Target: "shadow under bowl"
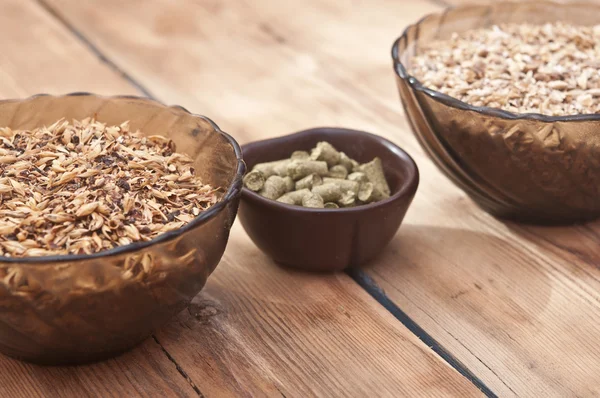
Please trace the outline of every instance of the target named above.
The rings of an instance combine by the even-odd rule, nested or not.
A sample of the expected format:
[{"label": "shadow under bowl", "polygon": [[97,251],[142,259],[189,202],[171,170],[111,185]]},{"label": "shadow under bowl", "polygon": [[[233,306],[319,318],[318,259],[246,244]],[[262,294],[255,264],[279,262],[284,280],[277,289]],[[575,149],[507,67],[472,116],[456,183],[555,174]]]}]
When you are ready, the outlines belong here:
[{"label": "shadow under bowl", "polygon": [[61,96],[41,95],[22,100],[0,100],[0,125],[16,129],[28,129],[51,124],[60,118],[79,119],[94,116],[100,123],[117,124],[129,120],[132,131],[139,129],[146,135],[164,135],[173,140],[178,150],[192,157],[196,172],[204,182],[223,189],[223,199],[180,229],[163,234],[148,242],[140,242],[89,255],[72,255],[37,257],[0,257],[0,352],[16,358],[42,364],[71,364],[95,361],[121,353],[140,343],[184,308],[202,288],[223,254],[237,210],[245,168],[238,143],[207,118],[192,114],[180,107],[169,107],[148,99],[133,97],[104,97],[83,93]]},{"label": "shadow under bowl", "polygon": [[387,139],[361,131],[338,128],[316,128],[277,138],[250,143],[242,146],[243,157],[250,171],[254,164],[288,158],[294,150],[310,150],[320,141],[326,141],[361,163],[370,161],[377,156],[381,158],[385,175],[392,191],[391,197],[382,201],[366,205],[340,209],[316,209],[290,205],[267,199],[244,187],[240,206],[239,218],[244,228],[254,243],[276,262],[285,266],[314,271],[335,271],[365,263],[380,254],[396,233],[417,190],[419,179],[417,166],[409,155]]},{"label": "shadow under bowl", "polygon": [[392,56],[399,92],[407,117],[418,140],[426,152],[443,173],[462,189],[483,209],[495,216],[523,222],[546,224],[567,224],[594,219],[600,216],[600,164],[597,159],[600,152],[600,114],[587,114],[567,116],[551,116],[534,113],[520,114],[494,108],[473,106],[427,87],[410,74],[412,60],[428,42],[449,37],[454,33],[505,23],[545,24],[559,21],[579,25],[593,26],[600,23],[600,6],[586,3],[558,3],[542,1],[500,2],[489,5],[475,5],[452,8],[440,13],[429,15],[407,28],[393,45]]}]

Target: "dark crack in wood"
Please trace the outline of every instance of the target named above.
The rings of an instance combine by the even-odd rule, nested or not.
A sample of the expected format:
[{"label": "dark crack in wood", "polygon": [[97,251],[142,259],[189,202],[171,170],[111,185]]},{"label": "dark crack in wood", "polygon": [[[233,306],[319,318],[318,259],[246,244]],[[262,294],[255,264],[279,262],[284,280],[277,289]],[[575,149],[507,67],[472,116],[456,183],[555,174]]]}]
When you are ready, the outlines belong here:
[{"label": "dark crack in wood", "polygon": [[365,290],[380,304],[385,308],[424,343],[429,347],[445,361],[464,377],[476,386],[482,393],[491,398],[497,398],[497,396],[486,384],[473,373],[461,362],[403,311],[394,303],[368,274],[357,268],[350,268],[346,272],[355,282]]},{"label": "dark crack in wood", "polygon": [[109,58],[95,45],[77,29],[71,24],[58,12],[44,0],[36,0],[39,5],[59,22],[68,30],[102,62],[106,64],[110,68],[138,90],[143,95],[152,99],[156,99],[154,95],[143,85]]},{"label": "dark crack in wood", "polygon": [[204,398],[204,396],[185,371],[176,361],[164,347],[156,337],[156,336],[152,335],[152,338],[155,342],[160,348],[169,360],[175,365],[176,369],[181,376],[191,385],[192,389],[196,392],[198,396]]}]

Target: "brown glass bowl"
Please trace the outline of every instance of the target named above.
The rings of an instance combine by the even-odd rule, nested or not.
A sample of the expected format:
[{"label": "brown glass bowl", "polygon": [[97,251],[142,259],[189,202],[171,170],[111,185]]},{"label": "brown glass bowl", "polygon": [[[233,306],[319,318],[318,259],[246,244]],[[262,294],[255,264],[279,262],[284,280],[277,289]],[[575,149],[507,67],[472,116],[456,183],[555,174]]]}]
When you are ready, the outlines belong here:
[{"label": "brown glass bowl", "polygon": [[320,141],[327,141],[339,150],[360,162],[368,162],[377,156],[381,158],[386,177],[392,191],[391,198],[371,204],[341,209],[317,209],[285,204],[265,198],[244,187],[240,207],[239,218],[245,230],[256,245],[276,262],[286,266],[314,271],[334,271],[362,264],[379,255],[396,233],[415,194],[419,180],[418,169],[411,157],[399,147],[382,137],[359,131],[337,128],[316,128],[281,137],[250,143],[242,146],[243,156],[249,170],[258,163],[288,158],[294,150],[310,150]]},{"label": "brown glass bowl", "polygon": [[245,170],[238,144],[206,117],[191,114],[181,107],[169,107],[148,99],[132,97],[103,97],[83,93],[63,96],[37,96],[22,100],[0,101],[0,126],[8,126],[14,129],[29,129],[53,123],[59,118],[78,119],[94,116],[101,122],[117,125],[129,119],[132,130],[140,129],[146,135],[160,134],[172,138],[178,150],[192,156],[196,171],[205,183],[223,188],[224,196],[219,202],[180,229],[163,234],[151,241],[131,244],[95,254],[18,258],[0,257],[0,352],[13,357],[42,364],[65,364],[87,362],[106,358],[127,350],[141,342],[183,308],[201,289],[223,254],[236,213],[241,192],[241,179]]},{"label": "brown glass bowl", "polygon": [[406,29],[403,35],[394,43],[392,54],[400,95],[411,126],[421,145],[443,172],[485,210],[496,216],[529,222],[544,223],[570,223],[598,218],[600,212],[600,114],[592,114],[557,117],[535,114],[517,114],[493,108],[472,106],[461,101],[425,87],[409,73],[412,57],[419,53],[420,45],[439,38],[448,38],[452,33],[508,22],[537,24],[558,21],[584,25],[600,24],[600,7],[589,3],[511,2],[482,6],[468,6],[449,9],[442,13],[429,15]]}]

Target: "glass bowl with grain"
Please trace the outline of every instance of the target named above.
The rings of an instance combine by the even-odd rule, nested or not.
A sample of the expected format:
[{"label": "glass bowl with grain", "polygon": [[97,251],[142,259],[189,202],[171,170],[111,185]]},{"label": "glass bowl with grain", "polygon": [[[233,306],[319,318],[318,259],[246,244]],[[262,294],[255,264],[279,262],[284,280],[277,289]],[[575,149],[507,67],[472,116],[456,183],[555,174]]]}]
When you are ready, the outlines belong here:
[{"label": "glass bowl with grain", "polygon": [[223,254],[237,210],[245,168],[238,143],[207,118],[192,114],[180,107],[169,107],[148,99],[133,97],[103,97],[85,93],[61,96],[41,95],[22,100],[0,100],[0,307],[0,352],[19,359],[44,364],[74,364],[104,359],[125,351],[141,342],[183,308],[202,288]]},{"label": "glass bowl with grain", "polygon": [[526,222],[560,224],[585,221],[600,217],[600,164],[597,159],[600,150],[600,75],[596,72],[600,65],[600,7],[590,3],[513,2],[482,6],[463,6],[430,15],[406,29],[393,45],[392,56],[400,95],[406,115],[419,142],[437,166],[481,207],[495,216]]}]

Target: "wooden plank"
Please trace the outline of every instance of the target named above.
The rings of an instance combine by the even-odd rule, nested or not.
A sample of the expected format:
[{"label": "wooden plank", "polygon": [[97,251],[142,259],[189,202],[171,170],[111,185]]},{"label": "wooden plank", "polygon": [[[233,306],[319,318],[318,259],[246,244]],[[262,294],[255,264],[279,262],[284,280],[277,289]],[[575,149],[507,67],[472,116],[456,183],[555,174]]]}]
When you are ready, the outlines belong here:
[{"label": "wooden plank", "polygon": [[[187,372],[195,389],[209,396],[244,395],[292,395],[373,394],[392,396],[416,394],[474,396],[482,395],[471,383],[438,357],[345,275],[318,276],[281,270],[263,257],[237,225],[232,234],[232,240],[223,262],[210,280],[206,293],[198,297],[186,312],[157,335],[157,339],[179,365],[182,373]],[[170,394],[185,395],[190,393],[190,388],[165,357],[159,355],[138,364],[136,357],[145,353],[144,348],[154,355],[159,346],[150,340],[144,346],[118,359],[89,367],[47,369],[41,380],[31,380],[20,370],[3,372],[0,382],[9,386],[12,378],[27,386],[28,391],[6,390],[12,395],[28,396],[42,389],[50,395],[84,395],[78,386],[97,385],[89,390],[92,395]],[[60,42],[53,45],[57,55],[50,61],[66,63],[61,74],[57,69],[50,84],[41,87],[59,89],[73,78],[77,81],[70,84],[84,86],[100,76],[104,90],[120,92],[123,82],[109,68],[89,58],[86,76],[80,76],[72,71],[79,66],[67,56],[62,56]],[[27,2],[20,11],[18,0],[13,0],[14,13],[23,21],[21,14],[45,15],[43,6],[31,11],[39,3]],[[16,67],[7,74],[22,90],[18,95],[29,95],[33,88],[19,85],[28,78]],[[39,385],[53,377],[57,378],[55,391]],[[77,48],[74,58],[83,58],[89,55]],[[175,95],[172,102],[183,103],[184,96]],[[162,385],[152,375],[163,372]],[[68,375],[78,380],[77,386],[64,378]],[[15,365],[4,358],[0,358],[0,364]],[[171,383],[180,390],[167,390]],[[107,372],[124,372],[122,377]],[[141,369],[149,375],[136,375]],[[22,26],[38,26],[34,23]]]},{"label": "wooden plank", "polygon": [[[421,170],[421,187],[404,226],[385,254],[364,271],[386,290],[388,297],[486,383],[497,395],[543,396],[599,395],[597,365],[600,338],[598,283],[600,272],[594,264],[595,233],[585,228],[556,229],[524,227],[498,221],[483,213],[433,167],[417,146],[401,114],[388,56],[390,44],[406,25],[426,13],[442,9],[430,3],[382,1],[377,3],[313,0],[295,4],[261,1],[228,3],[204,2],[175,8],[159,1],[146,2],[145,11],[136,1],[123,8],[114,1],[106,1],[98,8],[71,0],[52,0],[52,5],[70,5],[62,11],[67,18],[127,69],[139,70],[141,82],[166,99],[178,96],[223,118],[223,126],[247,140],[320,124],[339,124],[366,129],[392,138],[413,153]],[[151,54],[162,54],[175,45],[186,48],[162,60]],[[112,23],[90,23],[110,16],[122,30],[117,31]]]},{"label": "wooden plank", "polygon": [[32,365],[1,356],[0,361],[0,397],[113,397],[136,396],[142,397],[169,396],[193,397],[198,395],[178,372],[174,364],[169,360],[155,341],[149,339],[136,349],[117,358],[95,364],[73,367],[45,367]]},{"label": "wooden plank", "polygon": [[208,396],[370,396],[414,396],[420,394],[434,396],[458,396],[475,394],[475,390],[461,380],[414,336],[409,332],[381,306],[344,274],[320,275],[287,271],[276,266],[266,259],[242,232],[238,223],[234,228],[227,254],[204,290],[178,318],[157,334],[158,339],[184,369],[204,394]]},{"label": "wooden plank", "polygon": [[3,98],[16,98],[42,93],[64,93],[78,91],[88,91],[100,94],[133,94],[137,91],[123,79],[115,78],[115,72],[93,54],[52,16],[35,4],[26,4],[13,0],[3,0],[0,16],[2,23],[2,30],[11,34],[0,35],[0,92]]},{"label": "wooden plank", "polygon": [[[129,84],[116,76],[114,72],[93,55],[61,25],[35,4],[18,0],[3,0],[0,16],[0,25],[6,34],[0,36],[0,95],[5,98],[28,96],[39,92],[56,93],[68,91],[89,90],[107,94],[112,93],[130,94],[135,92]],[[39,367],[0,356],[0,397],[25,397],[142,396],[151,396],[159,392],[165,395],[196,396],[194,391],[163,352],[160,346],[152,340],[148,340],[135,350],[115,359],[97,364],[79,367]]]},{"label": "wooden plank", "polygon": [[[460,6],[465,5],[480,4],[484,5],[489,4],[496,2],[496,0],[432,0],[437,2],[443,6]],[[555,2],[562,3],[582,3],[578,0],[554,0]],[[509,0],[507,1],[520,2],[535,1],[537,0]],[[600,2],[600,0],[586,0],[587,3],[596,3]]]},{"label": "wooden plank", "polygon": [[[437,205],[421,206],[416,203],[409,221],[384,257],[366,271],[387,293],[389,297],[476,374],[494,391],[503,396],[515,395],[536,396],[547,394],[554,396],[598,396],[599,377],[595,371],[600,349],[596,342],[600,334],[598,300],[598,270],[590,263],[586,263],[551,242],[558,239],[552,229],[538,230],[539,236],[528,233],[530,228],[501,223],[484,215],[470,202],[458,195],[452,196],[446,194],[436,203],[442,210],[431,210]],[[458,219],[454,218],[460,208],[474,215]],[[573,229],[568,233],[574,240],[584,235]],[[414,215],[419,211],[429,213],[425,215]],[[440,226],[438,220],[446,221]]]},{"label": "wooden plank", "polygon": [[368,0],[350,1],[311,0],[304,2],[273,2],[269,0],[251,1],[237,0],[233,2],[183,0],[176,5],[167,0],[117,2],[109,1],[98,6],[89,1],[53,0],[47,2],[125,71],[135,71],[136,79],[166,103],[182,102],[194,112],[204,112],[220,122],[221,128],[234,134],[241,143],[261,137],[273,136],[320,125],[344,125],[384,133],[400,126],[406,131],[407,123],[398,111],[399,107],[391,66],[391,44],[407,24],[421,15],[443,9],[427,2],[383,0],[374,8]]}]

